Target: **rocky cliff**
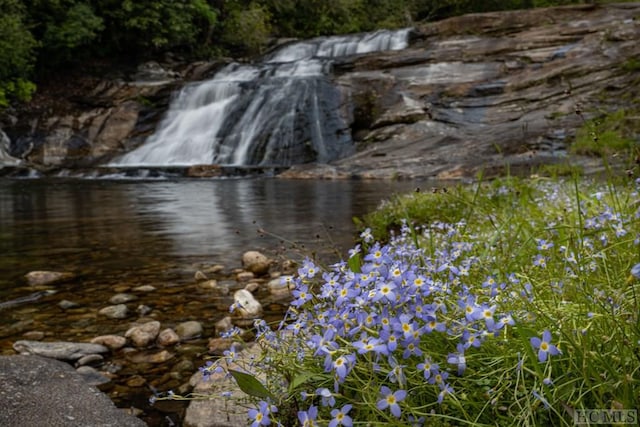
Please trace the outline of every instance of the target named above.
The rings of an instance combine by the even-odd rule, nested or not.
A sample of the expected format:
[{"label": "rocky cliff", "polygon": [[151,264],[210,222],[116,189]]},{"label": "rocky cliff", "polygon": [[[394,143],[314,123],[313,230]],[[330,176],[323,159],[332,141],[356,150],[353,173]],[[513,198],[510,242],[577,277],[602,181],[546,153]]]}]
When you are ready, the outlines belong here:
[{"label": "rocky cliff", "polygon": [[[542,164],[576,160],[567,153],[567,145],[587,117],[635,103],[640,79],[638,60],[640,56],[640,2],[601,6],[591,5],[471,15],[420,25],[413,30],[409,47],[399,51],[353,56],[336,61],[332,76],[342,95],[341,111],[349,125],[357,153],[326,165],[312,164],[297,165],[282,173],[282,177],[347,178],[463,178],[484,170],[492,174]],[[152,130],[166,108],[171,92],[190,80],[209,77],[219,64],[197,64],[168,71],[154,65],[126,78],[77,81],[73,90],[42,91],[28,108],[5,121],[3,127],[11,141],[4,153],[22,160],[22,167],[50,170],[91,168],[140,144]]]}]

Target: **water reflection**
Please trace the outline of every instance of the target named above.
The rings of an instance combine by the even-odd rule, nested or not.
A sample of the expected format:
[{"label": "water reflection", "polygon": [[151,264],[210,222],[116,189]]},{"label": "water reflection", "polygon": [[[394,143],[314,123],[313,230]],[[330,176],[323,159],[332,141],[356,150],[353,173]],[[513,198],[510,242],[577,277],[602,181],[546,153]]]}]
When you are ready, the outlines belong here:
[{"label": "water reflection", "polygon": [[[275,251],[280,241],[271,234],[297,242],[307,249],[316,251],[336,247],[344,252],[352,243],[354,230],[351,219],[376,207],[380,200],[395,192],[409,190],[415,184],[407,183],[345,181],[288,181],[273,179],[228,179],[212,180],[136,182],[82,181],[0,181],[0,296],[18,284],[22,275],[31,270],[70,270],[109,284],[123,279],[139,281],[152,280],[153,274],[166,277],[166,269],[190,274],[193,264],[198,262],[219,263],[237,267],[242,252],[248,249]],[[263,229],[270,233],[264,236],[257,229]]]}]

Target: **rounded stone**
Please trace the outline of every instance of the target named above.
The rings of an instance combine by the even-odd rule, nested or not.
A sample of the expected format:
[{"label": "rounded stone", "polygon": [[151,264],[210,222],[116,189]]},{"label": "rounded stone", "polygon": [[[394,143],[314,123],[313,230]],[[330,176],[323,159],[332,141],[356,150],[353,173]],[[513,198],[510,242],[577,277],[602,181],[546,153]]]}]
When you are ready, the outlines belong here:
[{"label": "rounded stone", "polygon": [[243,254],[242,259],[242,264],[245,270],[249,271],[253,273],[257,276],[267,274],[269,270],[271,263],[268,257],[261,253],[257,251],[248,251]]},{"label": "rounded stone", "polygon": [[244,289],[240,289],[234,293],[234,304],[236,308],[234,312],[238,314],[242,318],[247,319],[251,318],[255,318],[261,315],[263,311],[262,306],[254,297],[252,293]]},{"label": "rounded stone", "polygon": [[134,295],[125,293],[120,293],[118,294],[113,296],[109,301],[112,305],[122,304],[136,300],[138,297]]},{"label": "rounded stone", "polygon": [[166,328],[159,333],[157,340],[158,345],[165,347],[171,346],[176,344],[180,342],[180,338],[174,330],[170,328]]},{"label": "rounded stone", "polygon": [[74,273],[67,272],[45,271],[32,271],[24,275],[29,285],[36,286],[51,285],[55,283],[59,283],[64,281],[69,280],[75,277]]},{"label": "rounded stone", "polygon": [[118,350],[125,346],[127,341],[126,338],[118,335],[104,335],[93,338],[90,343],[100,344],[108,348],[113,351]]},{"label": "rounded stone", "polygon": [[130,339],[136,347],[147,347],[155,340],[159,333],[160,329],[160,322],[156,321],[151,321],[140,325],[138,325],[131,328],[125,333],[125,337]]},{"label": "rounded stone", "polygon": [[109,318],[116,319],[123,319],[127,317],[129,313],[128,307],[124,304],[118,304],[116,305],[109,306],[102,308],[99,312],[99,314],[103,315]]},{"label": "rounded stone", "polygon": [[176,326],[175,331],[178,336],[179,336],[181,341],[192,339],[201,336],[203,332],[203,328],[201,323],[197,321],[187,321],[183,322]]}]

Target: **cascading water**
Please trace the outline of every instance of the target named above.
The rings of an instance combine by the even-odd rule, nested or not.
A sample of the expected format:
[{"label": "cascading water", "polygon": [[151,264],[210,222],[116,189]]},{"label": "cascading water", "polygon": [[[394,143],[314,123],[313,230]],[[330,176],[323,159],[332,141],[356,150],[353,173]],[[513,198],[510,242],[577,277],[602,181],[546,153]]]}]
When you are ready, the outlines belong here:
[{"label": "cascading water", "polygon": [[111,163],[111,166],[185,166],[201,164],[282,166],[313,161],[326,162],[350,154],[353,150],[349,128],[340,113],[341,95],[328,78],[333,58],[386,50],[398,50],[406,47],[409,29],[396,31],[383,31],[367,34],[320,38],[289,44],[268,55],[260,65],[249,65],[233,63],[225,67],[210,80],[186,86],[173,101],[166,116],[156,131],[144,144]]}]

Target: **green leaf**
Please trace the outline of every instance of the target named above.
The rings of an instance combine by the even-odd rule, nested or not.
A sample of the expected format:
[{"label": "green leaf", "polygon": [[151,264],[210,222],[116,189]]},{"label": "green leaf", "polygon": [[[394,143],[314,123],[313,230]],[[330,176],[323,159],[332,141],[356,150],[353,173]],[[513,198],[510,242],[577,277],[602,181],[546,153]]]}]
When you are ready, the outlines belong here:
[{"label": "green leaf", "polygon": [[240,389],[245,393],[252,396],[264,399],[269,398],[273,399],[273,395],[268,391],[260,381],[256,379],[253,375],[238,371],[229,369],[229,373],[233,376]]},{"label": "green leaf", "polygon": [[360,253],[356,253],[348,259],[347,263],[352,272],[356,273],[360,273],[361,272],[361,268],[362,262]]},{"label": "green leaf", "polygon": [[289,386],[289,392],[293,391],[302,384],[310,380],[314,379],[318,380],[323,378],[323,376],[313,372],[302,372],[295,376],[291,382]]}]

